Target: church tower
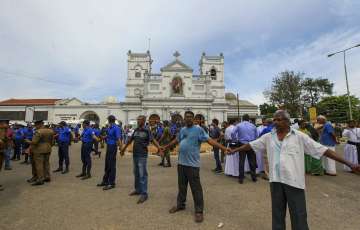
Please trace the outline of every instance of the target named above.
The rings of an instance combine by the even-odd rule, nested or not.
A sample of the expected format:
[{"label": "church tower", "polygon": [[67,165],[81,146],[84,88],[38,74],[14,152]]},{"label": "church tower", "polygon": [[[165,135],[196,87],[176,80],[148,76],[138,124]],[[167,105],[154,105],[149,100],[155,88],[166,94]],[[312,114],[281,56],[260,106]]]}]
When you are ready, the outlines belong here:
[{"label": "church tower", "polygon": [[225,100],[225,96],[224,73],[224,57],[222,53],[221,52],[219,56],[207,56],[204,52],[201,57],[199,65],[200,67],[200,75],[205,76],[208,81],[210,81],[210,92],[211,96],[215,99],[216,102],[224,102]]},{"label": "church tower", "polygon": [[152,61],[151,56],[149,50],[145,53],[132,53],[129,49],[128,54],[128,70],[126,86],[127,90],[126,95],[126,102],[139,102],[144,94],[144,82],[145,80],[151,72],[151,67]]}]

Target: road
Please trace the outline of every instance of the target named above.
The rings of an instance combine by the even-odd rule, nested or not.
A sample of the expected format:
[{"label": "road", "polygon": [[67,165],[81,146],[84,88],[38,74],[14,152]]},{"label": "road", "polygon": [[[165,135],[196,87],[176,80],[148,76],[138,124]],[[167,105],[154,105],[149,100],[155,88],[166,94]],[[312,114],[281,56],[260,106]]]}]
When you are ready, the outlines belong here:
[{"label": "road", "polygon": [[[123,229],[175,229],[204,229],[208,230],[217,229],[218,223],[224,223],[223,229],[243,229],[256,230],[271,229],[271,212],[269,187],[268,182],[261,179],[256,183],[250,181],[249,176],[243,185],[238,184],[236,178],[213,174],[210,169],[214,167],[213,157],[208,153],[201,154],[201,178],[204,191],[205,209],[205,221],[199,225],[193,221],[193,203],[190,189],[188,193],[187,210],[174,214],[169,214],[167,210],[175,204],[177,192],[177,178],[176,167],[164,168],[157,166],[160,159],[156,156],[150,156],[148,161],[149,181],[149,200],[143,204],[136,204],[137,198],[127,196],[133,189],[132,158],[130,152],[122,158],[118,157],[117,168],[117,187],[109,191],[104,191],[96,186],[103,176],[104,158],[93,158],[93,177],[83,182],[74,176],[80,172],[81,165],[80,158],[80,144],[71,145],[71,172],[65,175],[52,173],[52,182],[44,186],[36,187],[30,186],[26,181],[30,176],[31,171],[30,166],[13,162],[13,170],[0,172],[0,183],[7,187],[0,194],[0,229],[4,230],[13,229],[56,230]],[[308,176],[306,180],[307,192],[308,221],[311,229],[322,230],[348,229],[353,230],[360,229],[360,176],[343,172],[342,167],[338,165],[338,177],[324,176],[320,177]],[[57,165],[57,152],[55,147],[51,159],[51,166],[54,170]],[[176,165],[176,156],[172,156],[173,165]],[[287,215],[287,225],[290,230],[290,221]],[[337,148],[341,153],[341,147]]]}]

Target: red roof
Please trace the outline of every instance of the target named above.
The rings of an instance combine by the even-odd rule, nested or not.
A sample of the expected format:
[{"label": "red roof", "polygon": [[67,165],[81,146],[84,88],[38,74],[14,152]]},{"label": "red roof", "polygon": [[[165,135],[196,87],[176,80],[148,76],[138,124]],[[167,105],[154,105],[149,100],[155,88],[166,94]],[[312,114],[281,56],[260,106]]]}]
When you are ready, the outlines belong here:
[{"label": "red roof", "polygon": [[0,106],[17,106],[42,105],[55,105],[55,102],[60,100],[62,99],[6,99],[8,100],[0,101]]}]

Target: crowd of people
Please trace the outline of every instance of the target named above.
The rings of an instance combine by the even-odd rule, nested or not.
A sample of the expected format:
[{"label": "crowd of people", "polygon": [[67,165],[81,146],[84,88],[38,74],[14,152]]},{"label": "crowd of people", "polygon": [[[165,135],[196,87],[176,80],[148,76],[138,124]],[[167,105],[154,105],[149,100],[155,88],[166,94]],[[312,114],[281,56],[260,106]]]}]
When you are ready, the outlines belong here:
[{"label": "crowd of people", "polygon": [[289,113],[279,109],[272,118],[263,119],[261,125],[257,127],[246,113],[239,122],[231,121],[222,123],[220,128],[218,119],[213,119],[210,125],[206,125],[204,116],[186,110],[183,120],[146,123],[146,116],[138,116],[137,127],[122,126],[113,115],[108,116],[108,124],[100,129],[98,124],[91,125],[88,120],[72,128],[63,121],[55,126],[45,126],[43,121],[35,121],[33,125],[29,124],[25,127],[17,124],[10,126],[8,120],[0,120],[0,170],[5,161],[5,170],[11,170],[11,160],[19,161],[24,154],[24,164],[32,164],[32,177],[27,181],[34,186],[40,186],[51,181],[49,160],[53,145],[56,144],[58,149],[58,166],[54,173],[67,174],[70,170],[69,146],[81,140],[81,156],[82,166],[80,174],[76,176],[82,180],[91,179],[92,152],[100,157],[99,144],[101,148],[106,144],[104,175],[97,186],[107,190],[115,188],[116,174],[116,158],[118,149],[122,157],[128,146],[132,144],[133,159],[134,189],[129,195],[140,196],[137,203],[141,204],[148,199],[148,175],[147,168],[148,146],[153,143],[162,159],[158,166],[172,167],[170,153],[179,144],[177,169],[178,175],[178,193],[176,205],[168,211],[174,213],[185,209],[185,204],[188,184],[190,185],[195,205],[195,222],[202,222],[204,206],[202,187],[200,180],[200,150],[202,142],[207,142],[213,149],[215,167],[212,172],[238,178],[240,184],[244,183],[245,173],[249,172],[252,181],[256,182],[259,175],[270,182],[273,229],[285,229],[286,204],[289,206],[293,229],[308,229],[304,191],[305,187],[305,173],[318,176],[325,175],[336,176],[335,161],[343,163],[345,171],[360,172],[360,130],[355,121],[349,121],[348,126],[342,133],[347,139],[344,149],[345,159],[335,154],[335,145],[339,142],[332,125],[324,116],[318,116],[316,125],[301,119],[291,125]]}]

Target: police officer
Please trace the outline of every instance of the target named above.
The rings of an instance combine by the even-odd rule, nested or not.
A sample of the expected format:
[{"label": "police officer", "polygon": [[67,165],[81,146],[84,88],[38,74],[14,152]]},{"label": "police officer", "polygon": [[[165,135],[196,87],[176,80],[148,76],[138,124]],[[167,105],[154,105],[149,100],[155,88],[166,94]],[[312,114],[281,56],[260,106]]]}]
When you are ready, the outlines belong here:
[{"label": "police officer", "polygon": [[100,141],[101,137],[101,131],[99,127],[99,124],[95,124],[93,130],[95,134],[95,135],[99,140],[99,141],[95,141],[94,142],[93,146],[93,150],[95,153],[95,155],[98,155],[100,159],[101,153],[101,151],[99,151],[99,142]]},{"label": "police officer", "polygon": [[52,148],[54,136],[54,130],[44,127],[44,124],[42,120],[37,120],[39,121],[35,121],[35,126],[36,130],[33,137],[31,141],[24,140],[31,145],[31,150],[33,154],[33,160],[35,164],[36,174],[36,181],[31,185],[35,186],[42,185],[46,182],[50,182],[50,165],[49,160]]},{"label": "police officer", "polygon": [[[34,131],[32,125],[29,123],[23,130],[24,136],[24,140],[28,140],[31,141],[33,137]],[[25,160],[22,162],[20,163],[25,164],[29,164],[31,159],[29,159],[29,154],[30,156],[29,149],[30,145],[26,142],[24,142],[23,147],[24,148],[23,152],[25,152]]]},{"label": "police officer", "polygon": [[[65,174],[69,172],[69,147],[71,143],[71,134],[72,136],[71,130],[67,125],[65,121],[61,121],[59,124],[60,126],[58,130],[58,134],[56,135],[58,142],[58,149],[59,163],[59,167],[55,170],[52,172],[62,172],[62,174]],[[63,165],[65,161],[65,168],[63,171]]]},{"label": "police officer", "polygon": [[14,150],[14,154],[12,158],[12,160],[16,161],[20,160],[24,138],[24,134],[22,126],[23,125],[17,124],[15,126],[15,134],[14,143],[15,145]]},{"label": "police officer", "polygon": [[120,127],[115,124],[116,119],[115,116],[111,115],[108,118],[109,128],[108,126],[107,132],[105,138],[107,146],[106,148],[105,169],[105,174],[104,174],[102,182],[96,185],[100,187],[104,186],[102,190],[107,190],[115,188],[116,168],[116,159],[117,149],[121,150],[122,142],[122,132]]},{"label": "police officer", "polygon": [[81,135],[82,146],[81,147],[81,160],[83,164],[82,168],[82,172],[78,175],[75,177],[79,177],[83,180],[91,178],[91,168],[92,164],[91,159],[91,154],[93,143],[93,142],[98,140],[90,126],[90,121],[88,120],[84,120],[83,123],[83,131]]}]

